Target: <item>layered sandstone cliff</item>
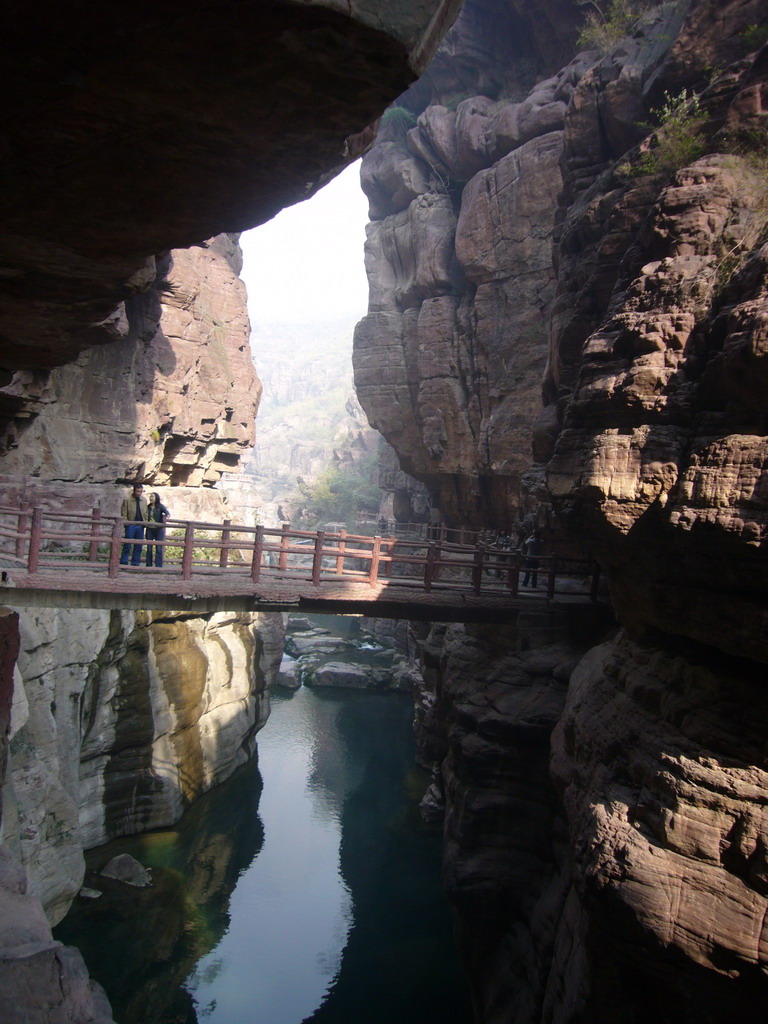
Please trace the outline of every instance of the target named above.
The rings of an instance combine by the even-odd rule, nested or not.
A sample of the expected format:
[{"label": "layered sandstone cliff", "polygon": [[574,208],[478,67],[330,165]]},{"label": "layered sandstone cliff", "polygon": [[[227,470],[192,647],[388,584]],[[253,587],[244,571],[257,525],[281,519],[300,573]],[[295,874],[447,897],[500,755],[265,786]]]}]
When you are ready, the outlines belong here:
[{"label": "layered sandstone cliff", "polygon": [[[472,47],[458,42],[484,10],[470,3],[456,28],[455,51],[443,50],[439,83],[398,101],[415,116],[386,123],[363,175],[372,206],[368,253],[372,307],[355,340],[362,402],[398,452],[402,466],[424,481],[448,517],[503,526],[526,500],[551,502],[559,515],[552,533],[588,545],[607,569],[613,604],[625,631],[585,657],[557,705],[539,714],[537,685],[521,681],[518,654],[500,662],[498,638],[450,637],[425,651],[434,674],[430,710],[446,805],[446,878],[461,913],[465,957],[482,1021],[740,1020],[766,995],[764,765],[759,687],[765,664],[765,450],[763,343],[765,315],[766,123],[765,2],[654,3],[606,53],[587,52],[508,99],[487,68],[477,95],[450,97],[452,62],[457,92],[471,83]],[[549,193],[545,168],[524,158],[557,138]],[[529,785],[544,794],[538,808],[519,780],[527,767]],[[493,460],[517,427],[511,458]],[[525,838],[509,839],[510,821],[526,822]]]},{"label": "layered sandstone cliff", "polygon": [[588,62],[582,58],[535,85],[536,73],[552,67],[553,51],[543,54],[519,24],[514,5],[470,3],[446,42],[440,63],[384,117],[376,144],[363,161],[362,184],[371,204],[365,262],[371,284],[369,312],[355,332],[355,379],[360,399],[370,419],[397,451],[402,468],[429,486],[434,501],[448,519],[508,527],[523,503],[523,479],[531,464],[531,433],[541,409],[540,387],[546,364],[549,310],[554,299],[556,276],[552,261],[553,213],[562,184],[560,167],[566,106]]}]

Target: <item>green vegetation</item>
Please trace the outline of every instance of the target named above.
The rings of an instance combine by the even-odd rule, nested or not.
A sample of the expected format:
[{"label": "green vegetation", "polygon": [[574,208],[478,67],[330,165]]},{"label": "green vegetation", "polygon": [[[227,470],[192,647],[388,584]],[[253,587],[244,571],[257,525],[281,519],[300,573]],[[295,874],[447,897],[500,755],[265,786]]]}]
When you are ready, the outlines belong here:
[{"label": "green vegetation", "polygon": [[382,133],[386,135],[391,141],[403,140],[410,129],[416,126],[417,118],[413,112],[402,106],[395,105],[386,109],[382,115],[380,124]]},{"label": "green vegetation", "polygon": [[578,46],[582,49],[595,49],[604,54],[610,52],[630,31],[641,14],[654,4],[654,0],[590,0],[585,0],[594,9],[587,13],[584,25],[577,40]]},{"label": "green vegetation", "polygon": [[374,453],[362,459],[327,468],[312,484],[300,483],[299,488],[309,513],[315,524],[330,521],[346,522],[348,526],[352,526],[361,512],[375,515],[379,507],[381,492],[374,480],[378,455]]},{"label": "green vegetation", "polygon": [[651,111],[657,126],[654,131],[654,144],[629,171],[633,175],[662,175],[669,176],[677,170],[697,160],[706,150],[706,141],[703,131],[707,118],[701,109],[698,95],[691,94],[685,89],[675,97],[665,92],[663,106]]},{"label": "green vegetation", "polygon": [[753,52],[761,48],[768,40],[768,24],[750,24],[741,36],[747,53]]},{"label": "green vegetation", "polygon": [[442,101],[442,104],[451,111],[456,111],[457,107],[465,100],[476,94],[468,90],[461,92],[457,92],[452,94]]}]

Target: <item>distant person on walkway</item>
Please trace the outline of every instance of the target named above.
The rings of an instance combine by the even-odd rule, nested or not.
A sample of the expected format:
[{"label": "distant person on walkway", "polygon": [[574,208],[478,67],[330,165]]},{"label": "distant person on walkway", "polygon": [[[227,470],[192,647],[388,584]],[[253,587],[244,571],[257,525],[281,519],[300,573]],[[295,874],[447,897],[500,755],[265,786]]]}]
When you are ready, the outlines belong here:
[{"label": "distant person on walkway", "polygon": [[127,521],[125,527],[126,542],[122,548],[120,560],[120,564],[127,565],[130,557],[131,565],[138,566],[141,562],[142,544],[129,542],[144,540],[144,524],[148,518],[148,507],[147,502],[143,495],[143,485],[134,483],[131,495],[123,499],[121,506],[121,518]]},{"label": "distant person on walkway", "polygon": [[539,530],[534,530],[524,542],[522,546],[522,552],[524,556],[524,564],[525,572],[523,582],[523,586],[528,586],[532,577],[532,588],[537,588],[537,580],[539,560],[543,547],[542,539]]},{"label": "distant person on walkway", "polygon": [[439,539],[441,534],[442,517],[440,511],[434,507],[430,509],[429,515],[428,538],[434,540]]},{"label": "distant person on walkway", "polygon": [[[163,541],[165,537],[165,524],[170,514],[166,506],[162,503],[158,494],[154,492],[149,496],[146,536],[146,541]],[[156,545],[149,543],[147,547],[146,558],[146,566],[152,567],[154,558],[154,565],[159,568],[163,566],[163,548],[161,544]]]},{"label": "distant person on walkway", "polygon": [[387,522],[386,518],[382,515],[379,519],[378,523],[378,527],[381,535],[384,535],[387,529]]}]

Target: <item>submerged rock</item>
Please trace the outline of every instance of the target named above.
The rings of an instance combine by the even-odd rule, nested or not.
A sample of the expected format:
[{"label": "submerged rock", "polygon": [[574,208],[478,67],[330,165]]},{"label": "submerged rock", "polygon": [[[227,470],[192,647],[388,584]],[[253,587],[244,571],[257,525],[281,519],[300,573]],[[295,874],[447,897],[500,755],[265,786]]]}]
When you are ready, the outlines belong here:
[{"label": "submerged rock", "polygon": [[100,873],[106,877],[114,879],[136,887],[142,888],[152,885],[149,872],[134,858],[128,854],[120,854],[110,860]]}]

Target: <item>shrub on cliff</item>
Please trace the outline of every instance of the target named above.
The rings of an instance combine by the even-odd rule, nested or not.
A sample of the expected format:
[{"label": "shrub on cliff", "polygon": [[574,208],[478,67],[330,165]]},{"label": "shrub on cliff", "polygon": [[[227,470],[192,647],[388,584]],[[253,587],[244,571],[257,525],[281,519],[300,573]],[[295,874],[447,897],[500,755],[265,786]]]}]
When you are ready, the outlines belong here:
[{"label": "shrub on cliff", "polygon": [[397,142],[404,141],[406,135],[409,130],[417,125],[417,117],[413,112],[402,106],[394,105],[383,112],[380,123],[380,136],[390,141]]},{"label": "shrub on cliff", "polygon": [[707,119],[700,106],[699,97],[684,90],[676,96],[665,93],[662,107],[651,110],[655,123],[650,147],[629,170],[632,175],[670,175],[680,168],[692,163],[706,152],[706,141],[703,130]]},{"label": "shrub on cliff", "polygon": [[592,9],[586,15],[584,24],[577,41],[581,49],[596,50],[604,54],[610,52],[630,31],[641,14],[655,4],[656,0],[603,0],[578,0],[581,6],[589,5]]}]

